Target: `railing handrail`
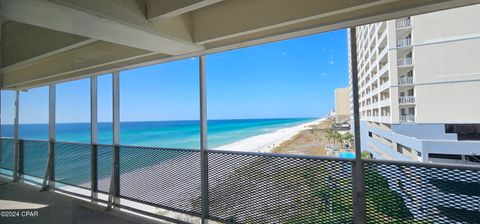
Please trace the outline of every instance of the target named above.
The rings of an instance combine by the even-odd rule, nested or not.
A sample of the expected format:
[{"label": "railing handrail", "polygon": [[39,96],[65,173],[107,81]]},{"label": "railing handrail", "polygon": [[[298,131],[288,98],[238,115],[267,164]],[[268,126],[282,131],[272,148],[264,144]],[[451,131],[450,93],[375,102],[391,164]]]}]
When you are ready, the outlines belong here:
[{"label": "railing handrail", "polygon": [[404,18],[406,19],[398,20],[396,22],[396,28],[402,28],[411,26],[411,19],[409,18]]},{"label": "railing handrail", "polygon": [[400,122],[415,122],[415,115],[400,115]]},{"label": "railing handrail", "polygon": [[402,96],[400,97],[399,98],[399,103],[415,103],[415,96]]},{"label": "railing handrail", "polygon": [[403,39],[397,40],[397,47],[402,47],[411,46],[411,38],[407,38]]},{"label": "railing handrail", "polygon": [[[325,156],[290,154],[265,153],[259,152],[231,151],[208,149],[207,152],[210,153],[226,154],[239,155],[247,155],[265,157],[293,158],[301,159],[324,160],[335,161],[350,162],[354,162],[354,159]],[[411,161],[383,160],[367,159],[361,159],[365,162],[404,165],[420,166],[441,168],[464,169],[473,169],[480,170],[480,166],[464,164],[453,164],[437,162],[435,163],[430,163]],[[183,150],[178,148],[158,147],[139,146],[121,145],[119,147],[127,147],[147,149],[158,149],[179,150]],[[67,142],[57,141],[56,143],[70,144],[93,145],[89,143],[75,142]],[[413,118],[416,116],[412,114],[408,114],[406,115],[400,115],[400,117],[405,118]],[[25,139],[20,140],[27,141],[31,141],[38,142],[39,140]],[[6,137],[1,137],[0,139],[13,140],[12,138]],[[113,146],[114,145],[102,144],[92,144],[95,145]],[[48,142],[48,140],[40,140],[41,142]],[[403,96],[406,97],[414,97],[412,96]]]},{"label": "railing handrail", "polygon": [[408,77],[403,77],[399,78],[399,83],[400,85],[407,84],[413,84],[413,77],[407,76]]},{"label": "railing handrail", "polygon": [[412,63],[412,57],[406,57],[398,59],[397,64],[400,66],[407,65],[411,65]]}]

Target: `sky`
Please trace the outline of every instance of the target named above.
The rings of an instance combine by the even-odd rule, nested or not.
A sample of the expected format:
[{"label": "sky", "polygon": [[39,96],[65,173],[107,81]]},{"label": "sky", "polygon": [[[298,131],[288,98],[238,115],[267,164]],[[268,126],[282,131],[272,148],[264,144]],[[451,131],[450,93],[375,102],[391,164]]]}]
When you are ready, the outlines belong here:
[{"label": "sky", "polygon": [[[348,86],[347,38],[346,29],[234,50],[208,55],[206,59],[207,83],[207,119],[291,118],[296,117],[314,118],[324,116],[334,108],[334,89]],[[120,72],[120,121],[199,120],[198,58],[190,58],[182,60],[128,70]],[[67,123],[90,122],[89,79],[80,80],[57,84],[56,117],[58,123]],[[48,87],[39,87],[20,94],[20,124],[48,123]],[[100,123],[112,121],[112,93],[111,74],[98,76],[98,114]],[[13,124],[13,108],[14,93],[10,91],[2,91],[1,108],[2,124]]]}]

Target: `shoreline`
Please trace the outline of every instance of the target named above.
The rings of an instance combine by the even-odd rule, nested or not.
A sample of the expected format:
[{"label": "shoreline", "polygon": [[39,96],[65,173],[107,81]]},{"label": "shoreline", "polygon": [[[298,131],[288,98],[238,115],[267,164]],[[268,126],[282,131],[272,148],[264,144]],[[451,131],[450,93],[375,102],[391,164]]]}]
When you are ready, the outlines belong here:
[{"label": "shoreline", "polygon": [[313,121],[311,121],[294,126],[280,129],[273,132],[267,133],[262,134],[243,139],[232,143],[220,146],[213,149],[214,150],[236,151],[251,152],[272,152],[273,148],[292,138],[294,136],[304,130],[309,129],[311,125],[317,124],[321,122],[326,120],[328,118],[320,118]]}]

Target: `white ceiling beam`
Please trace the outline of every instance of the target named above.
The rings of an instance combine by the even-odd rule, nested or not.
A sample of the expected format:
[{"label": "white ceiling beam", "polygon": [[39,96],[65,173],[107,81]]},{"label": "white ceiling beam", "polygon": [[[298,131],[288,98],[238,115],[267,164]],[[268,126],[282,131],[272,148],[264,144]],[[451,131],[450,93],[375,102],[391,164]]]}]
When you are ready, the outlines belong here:
[{"label": "white ceiling beam", "polygon": [[[285,27],[310,21],[317,19],[330,17],[344,13],[355,12],[364,9],[396,2],[398,0],[356,0],[334,1],[302,0],[244,0],[240,1],[227,1],[214,7],[207,8],[196,11],[192,13],[192,18],[194,29],[194,42],[202,44],[233,38],[254,33],[262,32],[281,27]],[[275,10],[272,10],[273,5]]]},{"label": "white ceiling beam", "polygon": [[88,12],[75,8],[44,0],[0,0],[2,7],[2,15],[6,19],[50,29],[78,35],[94,39],[101,40],[145,50],[173,55],[182,54],[202,50],[202,46],[172,36],[167,34],[163,34],[153,29],[153,26],[147,26],[141,27],[137,24],[129,24],[120,18],[113,18],[110,16],[102,16]]},{"label": "white ceiling beam", "polygon": [[36,62],[54,55],[69,51],[70,50],[90,44],[96,41],[98,41],[94,39],[88,39],[83,41],[54,50],[46,53],[17,63],[1,68],[2,73],[12,72],[12,71],[24,68]]},{"label": "white ceiling beam", "polygon": [[219,4],[197,10],[191,13],[193,30],[193,41],[198,44],[207,44],[221,41],[264,33],[271,33],[267,35],[282,34],[315,27],[320,27],[336,23],[340,23],[381,14],[390,14],[402,10],[414,10],[418,7],[427,7],[436,8],[436,5],[448,4],[454,7],[479,2],[474,0],[438,0],[434,1],[428,0],[402,1],[404,0],[353,0],[331,1],[307,0],[243,0],[239,1],[225,1]]},{"label": "white ceiling beam", "polygon": [[190,12],[222,1],[224,0],[180,0],[182,1],[176,0],[147,0],[147,16],[149,20],[153,21],[164,18],[169,18]]}]

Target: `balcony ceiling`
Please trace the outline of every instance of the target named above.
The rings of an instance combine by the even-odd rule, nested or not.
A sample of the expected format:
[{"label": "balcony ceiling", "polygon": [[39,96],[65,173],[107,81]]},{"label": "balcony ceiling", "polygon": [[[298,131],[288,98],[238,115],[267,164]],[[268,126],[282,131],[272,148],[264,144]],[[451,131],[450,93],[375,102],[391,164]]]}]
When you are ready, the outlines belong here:
[{"label": "balcony ceiling", "polygon": [[23,89],[96,75],[126,69],[238,48],[332,30],[434,11],[479,3],[479,0],[313,0],[0,0],[1,16],[1,59],[2,89]]}]

